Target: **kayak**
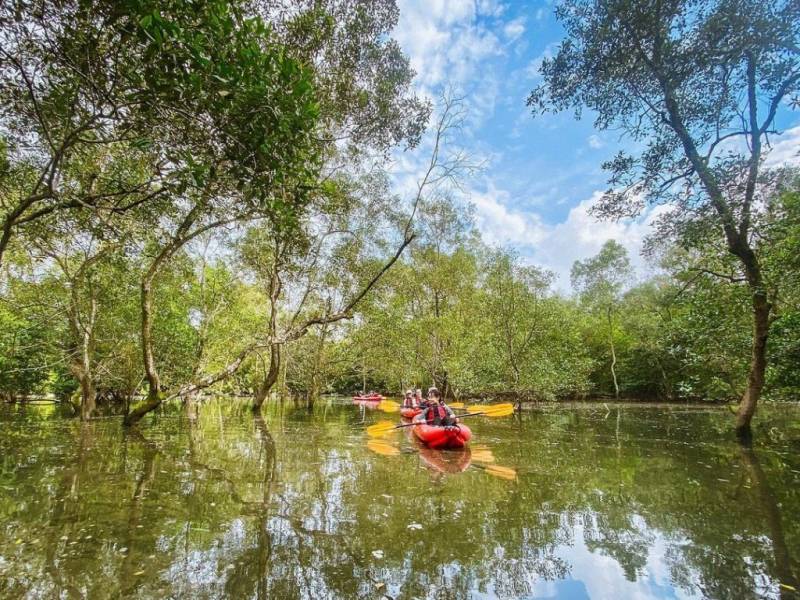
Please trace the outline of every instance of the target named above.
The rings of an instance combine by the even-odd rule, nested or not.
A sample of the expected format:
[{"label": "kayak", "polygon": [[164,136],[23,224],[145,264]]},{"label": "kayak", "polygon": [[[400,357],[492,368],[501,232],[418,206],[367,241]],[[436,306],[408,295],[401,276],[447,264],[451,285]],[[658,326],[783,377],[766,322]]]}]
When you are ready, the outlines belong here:
[{"label": "kayak", "polygon": [[373,401],[357,400],[353,399],[353,404],[360,407],[363,407],[370,410],[377,410],[380,405],[380,401]]},{"label": "kayak", "polygon": [[472,434],[470,429],[465,425],[460,423],[454,426],[436,426],[427,424],[420,416],[414,418],[414,433],[421,442],[430,448],[437,449],[452,449],[463,448],[467,442],[471,439]]},{"label": "kayak", "polygon": [[406,407],[400,409],[400,413],[402,417],[408,419],[412,419],[418,415],[421,414],[422,410],[421,408],[414,408]]},{"label": "kayak", "polygon": [[354,396],[351,398],[355,401],[368,402],[379,402],[385,398],[379,394],[363,396]]}]

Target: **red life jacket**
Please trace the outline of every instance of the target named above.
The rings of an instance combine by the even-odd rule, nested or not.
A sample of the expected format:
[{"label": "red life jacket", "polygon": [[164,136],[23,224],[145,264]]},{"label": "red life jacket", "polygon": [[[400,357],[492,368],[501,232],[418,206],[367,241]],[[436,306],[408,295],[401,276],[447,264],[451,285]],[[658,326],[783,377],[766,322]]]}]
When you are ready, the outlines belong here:
[{"label": "red life jacket", "polygon": [[440,405],[434,406],[429,406],[425,414],[425,420],[430,423],[434,421],[437,417],[441,420],[447,418],[448,414],[444,406]]}]

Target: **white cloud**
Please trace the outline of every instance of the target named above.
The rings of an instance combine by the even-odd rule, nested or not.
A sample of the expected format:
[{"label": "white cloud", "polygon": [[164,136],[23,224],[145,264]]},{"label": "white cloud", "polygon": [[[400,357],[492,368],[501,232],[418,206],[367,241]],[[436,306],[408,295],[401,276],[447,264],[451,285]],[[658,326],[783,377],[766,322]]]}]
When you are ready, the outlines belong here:
[{"label": "white cloud", "polygon": [[547,233],[541,243],[533,248],[532,257],[534,261],[554,271],[559,277],[557,287],[562,290],[569,290],[569,272],[574,261],[583,259],[596,254],[607,240],[614,239],[628,250],[632,264],[640,273],[646,269],[646,264],[640,253],[644,239],[652,231],[651,227],[656,219],[670,210],[669,206],[658,206],[648,209],[641,218],[616,221],[600,221],[590,214],[590,209],[602,196],[603,192],[597,191],[590,197],[571,209],[564,221],[548,228]]},{"label": "white cloud", "polygon": [[506,11],[507,7],[505,4],[496,0],[478,0],[477,5],[479,14],[486,16],[499,17]]},{"label": "white cloud", "polygon": [[652,231],[651,227],[655,220],[670,210],[668,206],[658,206],[650,209],[640,218],[621,221],[600,221],[590,214],[590,209],[604,193],[598,190],[570,210],[565,220],[552,225],[546,224],[536,212],[516,209],[511,206],[512,200],[508,192],[495,187],[491,182],[487,182],[485,191],[472,191],[468,198],[475,205],[476,223],[485,241],[491,245],[500,246],[512,245],[533,263],[553,271],[557,275],[556,288],[563,292],[570,291],[569,273],[574,262],[595,255],[607,240],[614,239],[628,250],[632,263],[640,274],[648,268],[640,253],[644,239]]},{"label": "white cloud", "polygon": [[509,244],[519,247],[523,247],[540,243],[546,235],[546,231],[539,218],[535,213],[529,213],[513,210],[508,207],[509,199],[508,192],[495,188],[491,182],[487,182],[487,188],[485,192],[472,191],[468,198],[475,208],[476,223],[485,241],[493,246],[505,246]]},{"label": "white cloud", "polygon": [[393,34],[410,58],[412,66],[417,73],[416,84],[429,90],[445,83],[457,85],[465,84],[477,70],[477,65],[488,58],[503,53],[497,35],[478,23],[478,16],[484,14],[500,14],[501,6],[495,3],[484,2],[477,4],[472,0],[404,0],[400,3],[400,20]]},{"label": "white cloud", "polygon": [[596,134],[591,134],[588,139],[588,145],[593,149],[597,149],[602,148],[605,144],[601,138]]},{"label": "white cloud", "polygon": [[511,41],[518,39],[525,31],[525,26],[526,18],[522,16],[507,22],[503,29],[505,37]]},{"label": "white cloud", "polygon": [[765,160],[765,166],[772,168],[785,165],[789,166],[800,167],[800,125],[785,131],[782,135],[771,138],[772,148]]}]

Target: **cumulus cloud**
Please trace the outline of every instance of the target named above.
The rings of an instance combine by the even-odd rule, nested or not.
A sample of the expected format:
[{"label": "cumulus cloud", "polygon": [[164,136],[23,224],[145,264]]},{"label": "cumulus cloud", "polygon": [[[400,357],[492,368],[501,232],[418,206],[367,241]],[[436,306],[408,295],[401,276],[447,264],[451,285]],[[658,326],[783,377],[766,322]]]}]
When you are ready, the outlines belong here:
[{"label": "cumulus cloud", "polygon": [[497,34],[478,23],[478,17],[485,14],[498,15],[502,12],[498,3],[482,2],[477,4],[472,0],[402,0],[400,4],[400,20],[393,34],[410,57],[412,66],[417,73],[417,85],[431,89],[444,83],[463,84],[475,70],[480,62],[492,56],[501,54],[502,50]]},{"label": "cumulus cloud", "polygon": [[525,23],[526,21],[525,17],[519,17],[506,23],[503,29],[503,33],[508,40],[513,41],[519,38],[525,31]]},{"label": "cumulus cloud", "polygon": [[531,262],[554,272],[557,277],[556,288],[563,292],[570,291],[569,273],[574,262],[595,255],[607,240],[614,239],[628,250],[633,265],[641,275],[647,268],[641,250],[644,239],[652,231],[651,227],[658,218],[670,210],[669,206],[658,206],[648,209],[641,218],[618,221],[599,221],[590,214],[591,207],[599,200],[604,192],[596,191],[571,209],[563,222],[548,224],[535,212],[516,209],[511,206],[512,200],[507,192],[488,183],[485,191],[472,191],[469,198],[475,208],[476,223],[486,243],[497,246],[513,246]]},{"label": "cumulus cloud", "polygon": [[558,276],[557,287],[562,290],[569,290],[569,273],[573,262],[595,255],[607,240],[614,239],[628,250],[632,264],[640,274],[648,268],[641,254],[644,238],[652,232],[652,226],[655,221],[670,210],[670,206],[656,206],[646,211],[640,218],[617,221],[598,221],[589,211],[604,193],[596,190],[590,198],[584,200],[570,210],[566,219],[562,222],[549,227],[541,243],[532,248],[532,257],[535,263],[539,263],[554,271]]},{"label": "cumulus cloud", "polygon": [[487,188],[484,192],[473,191],[469,194],[469,199],[475,208],[476,223],[485,241],[491,245],[500,246],[512,245],[516,247],[523,247],[541,243],[547,232],[538,215],[532,213],[512,210],[508,205],[510,200],[508,192],[496,188],[492,183],[488,181]]},{"label": "cumulus cloud", "polygon": [[774,137],[771,141],[772,148],[765,161],[765,166],[771,168],[788,165],[796,167],[800,167],[800,125],[785,131],[782,135]]}]

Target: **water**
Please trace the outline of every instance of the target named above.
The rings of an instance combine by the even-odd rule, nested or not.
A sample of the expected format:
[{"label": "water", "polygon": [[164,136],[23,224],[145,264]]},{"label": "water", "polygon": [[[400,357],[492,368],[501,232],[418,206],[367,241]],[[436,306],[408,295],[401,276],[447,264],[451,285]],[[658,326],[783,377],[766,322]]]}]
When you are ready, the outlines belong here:
[{"label": "water", "polygon": [[82,424],[60,416],[56,407],[0,407],[0,598],[404,598],[736,598],[795,597],[800,551],[800,412],[785,408],[762,411],[755,450],[744,451],[729,439],[730,416],[720,410],[680,407],[590,406],[541,409],[510,418],[474,420],[472,453],[425,451],[403,432],[369,444],[363,427],[387,416],[343,401],[318,401],[312,411],[289,403],[271,405],[263,419],[254,419],[241,403],[214,400],[190,415],[175,407],[127,435],[116,418]]}]

